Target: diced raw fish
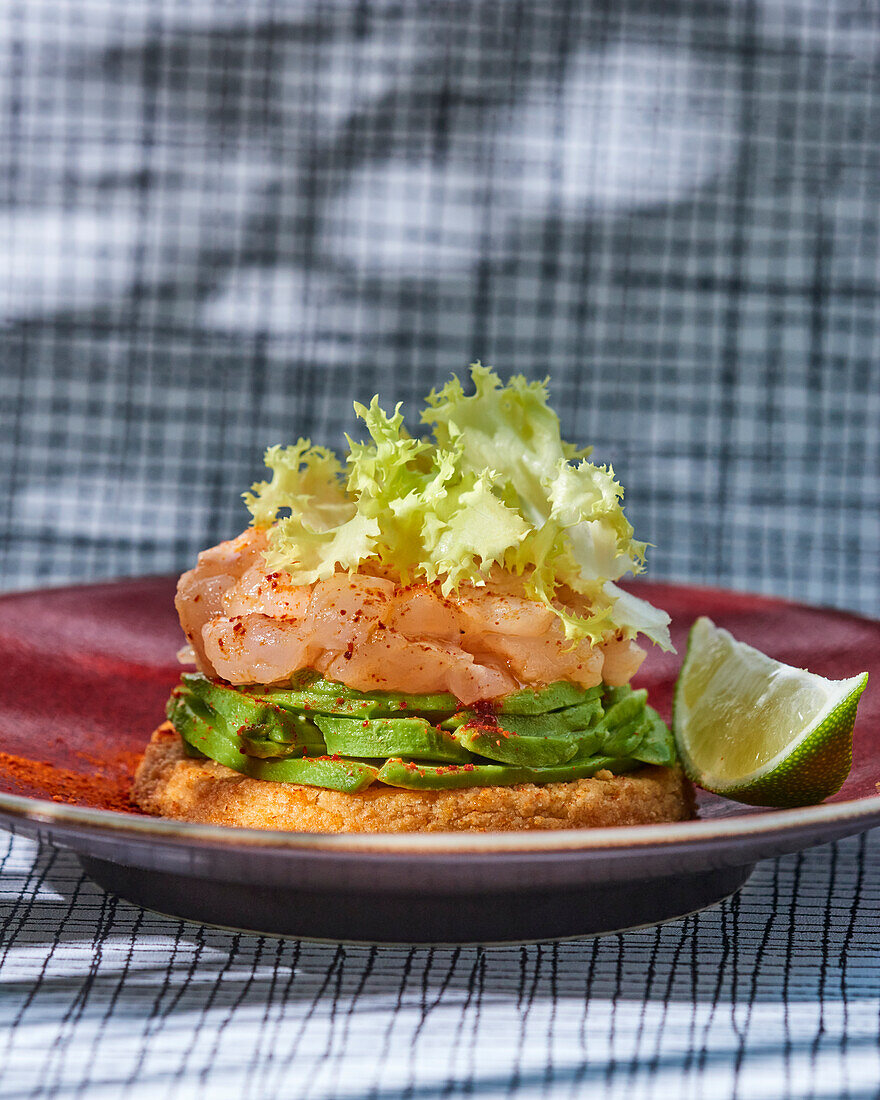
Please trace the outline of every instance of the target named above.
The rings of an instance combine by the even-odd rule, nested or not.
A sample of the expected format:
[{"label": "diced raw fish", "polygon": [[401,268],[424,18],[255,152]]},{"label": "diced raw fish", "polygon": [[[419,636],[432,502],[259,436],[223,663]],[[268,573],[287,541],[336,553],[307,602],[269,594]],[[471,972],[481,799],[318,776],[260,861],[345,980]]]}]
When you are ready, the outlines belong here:
[{"label": "diced raw fish", "polygon": [[221,678],[233,684],[272,683],[287,679],[294,670],[311,666],[318,649],[311,644],[309,631],[304,628],[306,621],[293,619],[275,619],[261,614],[251,614],[230,619],[220,616],[204,626],[202,634],[206,653],[213,667]]},{"label": "diced raw fish", "polygon": [[200,553],[195,568],[184,573],[178,581],[175,603],[184,633],[195,654],[198,665],[208,676],[214,672],[204,647],[202,633],[204,626],[219,615],[225,614],[225,600],[228,592],[238,586],[242,577],[257,558],[262,556],[267,544],[265,531],[251,527],[234,539],[223,542]]},{"label": "diced raw fish", "polygon": [[414,584],[401,587],[393,597],[389,625],[407,637],[430,638],[457,641],[463,631],[461,624],[462,618],[454,601],[443,597],[439,591],[426,584]]},{"label": "diced raw fish", "polygon": [[603,641],[601,647],[604,657],[603,678],[604,682],[612,686],[621,686],[629,682],[638,670],[645,658],[646,654],[634,640],[614,637],[607,641]]},{"label": "diced raw fish", "polygon": [[490,591],[475,589],[472,595],[460,597],[457,602],[465,632],[478,634],[489,633],[517,637],[538,637],[550,628],[556,621],[552,611],[542,603],[519,596],[494,594]]},{"label": "diced raw fish", "polygon": [[[202,672],[235,684],[284,682],[300,668],[313,667],[329,678],[362,690],[380,689],[412,693],[449,691],[466,703],[499,697],[521,687],[566,680],[588,687],[604,681],[617,686],[628,681],[645,656],[635,642],[612,636],[596,647],[585,640],[573,647],[552,609],[524,595],[523,579],[493,567],[484,587],[466,585],[444,598],[438,584],[401,584],[385,572],[339,573],[310,585],[295,585],[288,573],[266,571],[262,553],[267,544],[265,531],[250,529],[238,537],[201,553],[195,568],[181,576],[176,600],[181,622]],[[590,612],[586,598],[563,588],[564,607],[582,614]]]}]

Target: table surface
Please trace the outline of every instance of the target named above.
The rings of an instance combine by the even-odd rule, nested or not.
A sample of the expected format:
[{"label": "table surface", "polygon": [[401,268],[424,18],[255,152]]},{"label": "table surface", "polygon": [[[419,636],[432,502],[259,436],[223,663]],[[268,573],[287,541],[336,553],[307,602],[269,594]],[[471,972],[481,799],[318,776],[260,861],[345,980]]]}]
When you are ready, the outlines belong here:
[{"label": "table surface", "polygon": [[269,1097],[433,1100],[445,1096],[687,1098],[878,1097],[880,1088],[880,959],[876,941],[880,903],[880,829],[871,833],[759,865],[743,892],[723,905],[679,921],[618,935],[547,945],[432,949],[321,944],[235,933],[165,918],[113,898],[84,877],[72,855],[0,832],[0,885],[2,909],[0,1094],[4,1097],[205,1097],[262,1100]]}]

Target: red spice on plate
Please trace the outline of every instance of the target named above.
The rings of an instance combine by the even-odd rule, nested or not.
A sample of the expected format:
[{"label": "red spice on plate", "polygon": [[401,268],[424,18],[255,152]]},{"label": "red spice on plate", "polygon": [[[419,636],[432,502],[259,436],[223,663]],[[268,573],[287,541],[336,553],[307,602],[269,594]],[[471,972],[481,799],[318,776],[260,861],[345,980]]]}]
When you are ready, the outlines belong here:
[{"label": "red spice on plate", "polygon": [[129,793],[134,771],[140,758],[140,753],[120,752],[116,761],[105,761],[109,765],[117,764],[111,773],[104,769],[95,773],[76,772],[50,763],[0,752],[0,773],[20,788],[22,793],[32,797],[42,797],[57,802],[125,812],[140,812],[130,801]]}]

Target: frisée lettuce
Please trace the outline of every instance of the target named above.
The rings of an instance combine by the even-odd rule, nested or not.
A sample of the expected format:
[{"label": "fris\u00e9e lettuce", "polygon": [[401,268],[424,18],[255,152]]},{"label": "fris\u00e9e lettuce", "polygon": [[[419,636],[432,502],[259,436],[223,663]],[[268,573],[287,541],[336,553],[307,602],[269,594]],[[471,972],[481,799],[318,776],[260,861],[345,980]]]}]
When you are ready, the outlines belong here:
[{"label": "fris\u00e9e lettuce", "polygon": [[[360,442],[347,437],[349,452],[344,466],[332,452],[301,438],[294,446],[269,448],[264,458],[272,478],[255,484],[244,497],[255,526],[268,528],[267,568],[289,573],[294,583],[307,584],[372,563],[398,575],[404,584],[419,580],[438,583],[446,596],[463,584],[483,586],[494,569],[519,575],[527,595],[546,604],[563,622],[567,638],[597,641],[613,629],[631,637],[639,631],[665,649],[671,648],[667,614],[616,587],[621,576],[642,571],[646,545],[636,540],[621,505],[623,493],[612,468],[589,462],[589,449],[579,450],[561,439],[559,419],[549,406],[546,384],[515,375],[505,385],[492,370],[477,363],[470,367],[474,393],[468,396],[457,376],[427,398],[421,421],[432,429],[433,439],[414,437],[406,429],[399,404],[389,416],[374,397],[369,406],[354,405],[370,439]],[[585,597],[583,615],[562,607],[553,597],[561,585]]]}]

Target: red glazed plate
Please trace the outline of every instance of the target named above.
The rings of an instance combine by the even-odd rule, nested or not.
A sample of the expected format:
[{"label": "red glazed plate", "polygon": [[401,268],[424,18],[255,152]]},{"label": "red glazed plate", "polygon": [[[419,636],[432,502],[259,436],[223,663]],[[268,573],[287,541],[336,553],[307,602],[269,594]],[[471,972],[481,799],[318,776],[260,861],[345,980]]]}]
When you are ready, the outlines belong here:
[{"label": "red glazed plate", "polygon": [[535,833],[328,835],[231,829],[161,820],[141,815],[128,801],[128,789],[138,756],[163,714],[164,702],[181,671],[174,656],[182,640],[173,609],[173,578],[148,578],[8,595],[0,599],[0,824],[78,853],[85,867],[104,886],[143,905],[190,918],[273,933],[376,942],[471,942],[535,940],[615,930],[677,916],[718,900],[743,884],[756,860],[843,837],[880,822],[880,621],[758,596],[687,586],[638,583],[632,589],[670,612],[677,655],[651,652],[637,680],[664,717],[669,717],[673,688],[691,621],[702,614],[779,660],[837,679],[867,670],[872,678],[860,704],[851,774],[840,792],[821,806],[785,811],[760,810],[701,793],[699,821],[629,828]]}]

